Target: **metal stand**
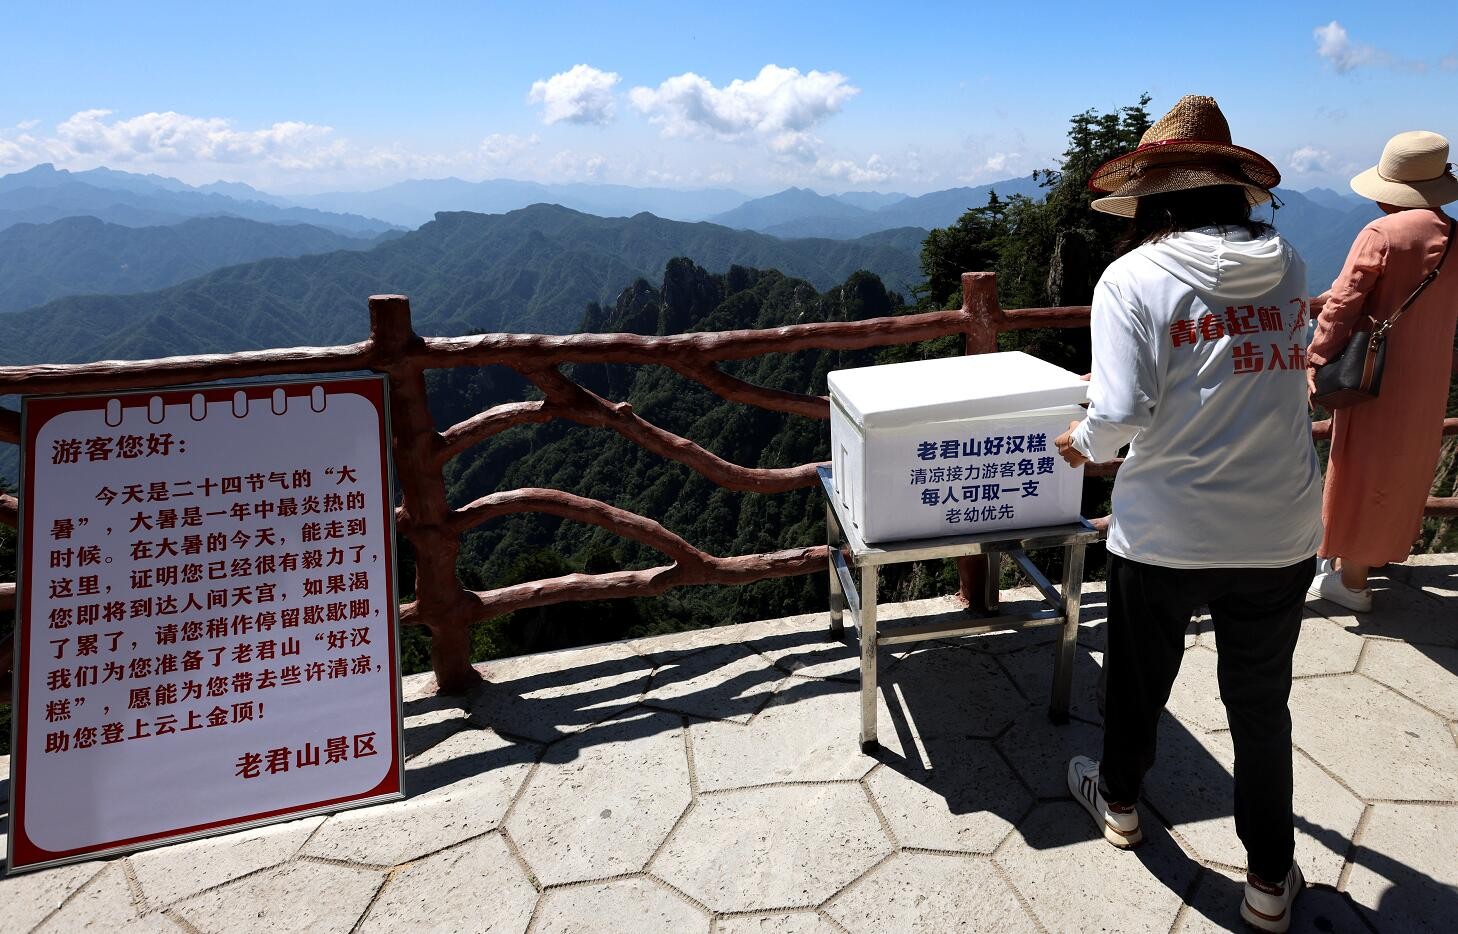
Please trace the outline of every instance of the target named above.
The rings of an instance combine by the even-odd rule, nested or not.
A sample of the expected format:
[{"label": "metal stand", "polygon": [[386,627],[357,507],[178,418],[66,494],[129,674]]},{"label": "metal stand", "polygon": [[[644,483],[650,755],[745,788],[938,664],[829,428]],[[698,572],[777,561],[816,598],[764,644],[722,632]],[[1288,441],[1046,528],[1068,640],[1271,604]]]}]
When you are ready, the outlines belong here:
[{"label": "metal stand", "polygon": [[[861,748],[869,753],[877,744],[877,713],[878,651],[881,646],[997,631],[1060,625],[1048,716],[1057,723],[1067,722],[1080,612],[1085,546],[1099,540],[1102,534],[1085,521],[1069,525],[868,545],[840,510],[829,467],[817,470],[825,498],[829,555],[829,577],[831,634],[842,637],[847,609],[858,631],[861,649]],[[882,629],[877,623],[877,590],[880,566],[917,561],[978,555],[988,555],[987,605],[994,615],[952,622],[899,624]],[[1045,608],[1026,614],[998,615],[999,573],[1003,556],[1011,558],[1043,596]],[[1026,555],[1030,549],[1063,547],[1064,573],[1060,592]]]}]

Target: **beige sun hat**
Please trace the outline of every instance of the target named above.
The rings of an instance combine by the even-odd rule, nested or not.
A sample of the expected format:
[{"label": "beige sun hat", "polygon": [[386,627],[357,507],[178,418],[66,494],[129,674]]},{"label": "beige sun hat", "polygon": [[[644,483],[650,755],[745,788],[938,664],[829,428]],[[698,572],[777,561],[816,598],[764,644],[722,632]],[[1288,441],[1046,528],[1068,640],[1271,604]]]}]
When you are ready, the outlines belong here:
[{"label": "beige sun hat", "polygon": [[1108,161],[1095,170],[1088,184],[1091,190],[1111,193],[1092,202],[1093,209],[1122,217],[1133,217],[1140,196],[1219,185],[1234,185],[1243,188],[1252,207],[1270,199],[1270,189],[1280,182],[1280,173],[1270,161],[1251,150],[1233,144],[1228,123],[1213,97],[1189,95],[1182,97],[1169,112],[1143,134],[1138,148]]},{"label": "beige sun hat", "polygon": [[1378,202],[1405,208],[1434,208],[1458,199],[1458,181],[1449,162],[1449,141],[1441,135],[1427,131],[1410,131],[1395,135],[1385,144],[1379,164],[1350,179],[1350,186],[1356,193]]}]

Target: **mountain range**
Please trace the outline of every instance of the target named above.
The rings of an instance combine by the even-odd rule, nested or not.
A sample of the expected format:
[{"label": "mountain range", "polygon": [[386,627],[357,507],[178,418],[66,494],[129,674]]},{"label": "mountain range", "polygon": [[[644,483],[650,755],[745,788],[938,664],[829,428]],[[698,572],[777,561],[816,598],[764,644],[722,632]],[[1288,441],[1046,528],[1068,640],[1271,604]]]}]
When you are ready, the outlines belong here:
[{"label": "mountain range", "polygon": [[500,214],[538,203],[555,204],[585,213],[608,217],[623,217],[648,212],[669,220],[702,221],[747,201],[748,195],[724,188],[684,190],[581,183],[555,184],[500,179],[471,182],[453,178],[403,181],[375,191],[326,193],[295,198],[298,204],[329,211],[361,213],[411,228],[429,221],[436,213],[458,211]]},{"label": "mountain range", "polygon": [[352,236],[374,236],[396,225],[355,214],[329,212],[295,205],[227,182],[198,189],[171,178],[122,172],[101,168],[76,173],[42,163],[26,171],[0,177],[0,230],[19,223],[41,224],[73,216],[91,216],[115,224],[132,227],[175,224],[192,217],[229,216],[276,224],[308,224]]},{"label": "mountain range", "polygon": [[1017,195],[1040,199],[1043,190],[1031,175],[970,188],[954,188],[917,196],[869,194],[873,197],[853,197],[856,193],[825,196],[805,188],[793,188],[768,196],[749,201],[711,219],[716,223],[731,227],[754,230],[782,237],[855,237],[879,230],[903,227],[917,227],[927,230],[951,225],[969,209],[985,206],[994,190],[1002,199]]},{"label": "mountain range", "polygon": [[903,294],[919,279],[917,252],[924,232],[914,229],[884,231],[852,240],[788,240],[709,224],[668,221],[643,212],[631,218],[602,218],[550,205],[538,205],[505,214],[442,213],[423,227],[365,250],[353,249],[228,266],[161,290],[125,295],[75,295],[0,317],[0,364],[44,361],[65,362],[352,342],[366,336],[365,297],[372,293],[403,292],[412,297],[421,334],[460,334],[485,331],[571,332],[579,325],[589,302],[611,302],[627,282],[658,279],[672,257],[689,256],[708,270],[722,273],[734,265],[774,268],[823,289],[842,281],[856,270],[871,270]]},{"label": "mountain range", "polygon": [[[107,223],[93,216],[72,216],[44,224],[21,223],[0,231],[0,312],[17,311],[73,294],[124,294],[163,288],[224,267],[272,257],[290,257],[313,253],[368,249],[379,240],[351,237],[325,228],[301,224],[271,224],[229,216],[197,217],[166,226],[130,227]],[[393,232],[379,235],[389,239]]]}]

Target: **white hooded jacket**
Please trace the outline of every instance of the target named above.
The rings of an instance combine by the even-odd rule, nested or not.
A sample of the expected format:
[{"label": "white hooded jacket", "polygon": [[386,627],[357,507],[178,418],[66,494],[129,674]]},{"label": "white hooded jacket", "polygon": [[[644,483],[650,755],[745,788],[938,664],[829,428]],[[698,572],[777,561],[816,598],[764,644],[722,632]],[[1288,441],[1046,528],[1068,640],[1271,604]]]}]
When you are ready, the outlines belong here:
[{"label": "white hooded jacket", "polygon": [[1305,264],[1294,250],[1274,233],[1255,238],[1243,231],[1202,228],[1141,246],[1110,264],[1094,290],[1091,325],[1093,365],[1088,416],[1073,433],[1073,445],[1096,463],[1111,460],[1126,443],[1131,447],[1115,484],[1108,550],[1132,561],[1167,567],[1283,567],[1311,557],[1321,540],[1321,477],[1310,434],[1304,355],[1309,329]]}]

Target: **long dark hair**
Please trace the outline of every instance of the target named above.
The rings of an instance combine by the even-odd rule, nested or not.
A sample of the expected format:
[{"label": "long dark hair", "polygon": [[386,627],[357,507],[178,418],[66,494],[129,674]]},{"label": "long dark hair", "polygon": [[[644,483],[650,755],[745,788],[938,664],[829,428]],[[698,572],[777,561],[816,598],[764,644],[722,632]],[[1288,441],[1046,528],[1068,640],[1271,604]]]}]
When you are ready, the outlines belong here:
[{"label": "long dark hair", "polygon": [[1179,191],[1145,195],[1138,199],[1135,213],[1121,243],[1121,252],[1126,252],[1146,243],[1152,243],[1179,232],[1210,226],[1244,230],[1253,237],[1261,236],[1272,229],[1271,225],[1251,218],[1251,209],[1244,188],[1236,185],[1214,185]]}]

